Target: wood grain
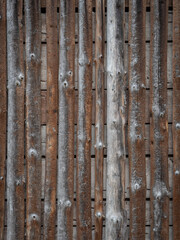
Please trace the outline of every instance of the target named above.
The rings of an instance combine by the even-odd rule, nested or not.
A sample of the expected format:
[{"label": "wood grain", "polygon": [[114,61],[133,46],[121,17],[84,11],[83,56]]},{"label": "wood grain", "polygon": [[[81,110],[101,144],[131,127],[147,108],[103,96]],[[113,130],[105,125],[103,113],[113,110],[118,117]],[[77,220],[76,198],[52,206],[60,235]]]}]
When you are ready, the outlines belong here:
[{"label": "wood grain", "polygon": [[26,40],[26,163],[27,181],[26,185],[27,191],[26,195],[27,199],[26,204],[26,239],[29,240],[34,239],[39,240],[41,237],[41,174],[41,103],[40,80],[41,49],[40,32],[40,0],[25,0],[25,4]]},{"label": "wood grain", "polygon": [[79,91],[78,98],[78,105],[77,136],[77,166],[76,170],[77,172],[76,179],[77,183],[76,187],[77,197],[76,207],[77,227],[77,239],[81,240],[83,239],[92,240],[91,221],[92,223],[91,214],[91,149],[91,128],[92,94],[91,90],[92,88],[92,0],[87,1],[85,0],[80,0],[79,3],[79,45],[78,68],[78,87]]},{"label": "wood grain", "polygon": [[104,56],[105,47],[104,49],[105,26],[105,0],[96,0],[96,30],[95,53],[96,88],[95,99],[96,99],[95,104],[96,111],[95,116],[96,114],[95,121],[95,156],[96,160],[95,167],[95,221],[95,239],[97,240],[102,239],[103,219],[104,214],[103,213],[103,173],[104,151],[104,120],[105,116],[104,111],[105,106],[104,89],[104,77],[105,75]]},{"label": "wood grain", "polygon": [[124,0],[117,0],[113,1],[109,0],[107,2],[107,172],[106,179],[107,177],[106,198],[106,225],[105,238],[106,240],[123,239],[127,239],[127,221],[126,212],[124,208],[124,176],[125,154],[125,100],[126,74],[124,64]]},{"label": "wood grain", "polygon": [[56,233],[56,228],[55,224],[56,220],[56,182],[57,154],[57,119],[58,105],[57,107],[58,99],[58,50],[57,37],[58,33],[57,26],[57,0],[46,0],[46,6],[47,10],[46,15],[47,40],[47,97],[46,101],[47,113],[47,120],[46,137],[47,135],[46,144],[46,164],[45,185],[44,208],[44,240],[51,240],[55,239]]},{"label": "wood grain", "polygon": [[7,1],[4,0],[0,1],[0,17],[1,15],[0,24],[1,33],[0,44],[0,79],[1,83],[0,88],[0,130],[1,128],[0,137],[0,194],[1,192],[0,199],[0,240],[4,240],[4,228],[5,208],[5,182],[6,178],[5,174],[6,154],[6,138],[7,140],[6,131],[6,116],[7,107],[6,86],[7,77],[6,68],[7,70],[6,60],[7,56],[6,51],[6,30],[7,32],[6,25],[6,2]]},{"label": "wood grain", "polygon": [[128,150],[129,160],[130,168],[129,166],[130,186],[130,239],[145,239],[145,210],[146,188],[145,145],[145,76],[145,2],[142,0],[138,1],[134,0],[130,0],[129,5],[129,75],[128,73],[129,81],[129,100],[128,129]]},{"label": "wood grain", "polygon": [[151,166],[151,215],[152,219],[151,230],[151,239],[169,239],[169,227],[168,229],[169,221],[169,201],[168,164],[168,133],[167,110],[167,24],[168,6],[167,1],[153,0],[151,3],[151,27],[152,31],[151,36],[151,64],[150,68],[151,72],[150,83],[150,89],[151,93],[150,97],[151,101],[150,114],[150,122],[151,126],[150,131],[150,144]]},{"label": "wood grain", "polygon": [[174,236],[174,240],[180,239],[180,230],[179,226],[180,218],[180,184],[180,148],[179,150],[180,142],[180,2],[176,0],[174,0],[173,3],[174,8],[173,9],[173,158],[174,162],[173,175],[173,220]]},{"label": "wood grain", "polygon": [[7,239],[24,239],[24,195],[25,197],[24,190],[25,183],[24,172],[24,104],[24,93],[25,79],[24,75],[23,48],[23,31],[22,27],[23,15],[23,1],[17,1],[7,1],[7,65],[8,87],[8,121],[7,158],[7,202],[8,206],[7,211]]},{"label": "wood grain", "polygon": [[58,167],[57,190],[58,207],[57,210],[57,239],[71,240],[73,235],[73,219],[74,193],[73,195],[74,189],[74,121],[75,91],[74,87],[75,65],[75,0],[63,0],[60,2],[59,37],[59,75],[58,79],[59,95],[59,109],[58,152]]}]

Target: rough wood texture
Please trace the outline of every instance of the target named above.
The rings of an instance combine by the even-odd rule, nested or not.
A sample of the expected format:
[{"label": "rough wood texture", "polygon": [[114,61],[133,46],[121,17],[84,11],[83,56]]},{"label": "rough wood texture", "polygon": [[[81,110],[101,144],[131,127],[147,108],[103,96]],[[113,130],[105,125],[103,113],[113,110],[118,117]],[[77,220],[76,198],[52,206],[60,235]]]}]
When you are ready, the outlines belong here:
[{"label": "rough wood texture", "polygon": [[173,3],[173,157],[174,163],[173,168],[174,166],[173,173],[173,218],[174,236],[174,240],[176,240],[180,239],[180,229],[179,225],[180,221],[180,1],[176,0],[174,0]]},{"label": "rough wood texture", "polygon": [[0,89],[0,194],[1,192],[0,199],[0,240],[4,240],[4,228],[5,208],[5,172],[6,152],[6,109],[7,105],[6,100],[7,102],[6,95],[6,83],[7,79],[6,68],[7,70],[6,61],[6,10],[6,2],[5,0],[1,0],[0,3],[0,17],[1,15],[0,24],[1,33],[0,44],[0,82],[1,80]]},{"label": "rough wood texture", "polygon": [[95,52],[95,66],[96,88],[96,103],[95,136],[95,192],[95,239],[97,240],[102,239],[103,217],[103,173],[104,151],[104,115],[105,117],[104,110],[105,105],[104,96],[104,77],[105,73],[104,64],[104,53],[105,49],[104,48],[105,26],[105,0],[96,0],[96,29]]},{"label": "rough wood texture", "polygon": [[151,239],[169,239],[169,201],[168,197],[169,193],[168,172],[168,132],[167,109],[167,27],[168,5],[166,0],[153,0],[151,3],[151,60],[150,92],[151,105],[150,114],[150,122],[151,126],[150,131],[150,137],[151,141],[150,144],[151,166],[151,215],[152,219],[151,230]]},{"label": "rough wood texture", "polygon": [[124,0],[117,0],[113,1],[109,0],[107,2],[107,178],[106,209],[106,228],[105,232],[106,240],[123,239],[127,239],[126,232],[126,214],[124,208],[124,178],[125,144],[125,106],[125,82],[124,53]]},{"label": "rough wood texture", "polygon": [[76,178],[77,184],[76,183],[77,201],[77,216],[77,239],[81,240],[83,239],[92,240],[91,221],[92,223],[91,216],[91,122],[92,100],[92,38],[92,0],[87,1],[85,0],[80,0],[79,3],[79,48],[78,71],[78,90],[79,88],[78,102],[77,139],[77,174]]},{"label": "rough wood texture", "polygon": [[41,171],[41,107],[40,76],[41,52],[40,29],[40,0],[25,0],[25,5],[26,39],[25,37],[26,43],[26,155],[27,177],[27,190],[26,213],[26,239],[29,240],[34,239],[38,240],[41,236]]},{"label": "rough wood texture", "polygon": [[75,0],[60,0],[60,8],[59,37],[60,41],[59,46],[59,75],[58,79],[59,93],[59,132],[58,141],[59,139],[58,148],[58,163],[57,196],[58,200],[57,207],[57,239],[71,240],[73,236],[73,218],[74,176],[74,123],[75,89],[74,87],[75,65]]},{"label": "rough wood texture", "polygon": [[129,97],[128,132],[128,147],[130,179],[130,238],[139,240],[141,239],[145,239],[145,212],[146,190],[146,177],[145,146],[145,77],[145,4],[144,0],[130,0],[129,5],[129,76]]},{"label": "rough wood texture", "polygon": [[44,217],[44,240],[55,240],[56,230],[56,179],[57,157],[57,109],[58,89],[57,91],[58,83],[58,50],[57,37],[58,33],[57,26],[57,0],[46,0],[46,6],[47,10],[46,15],[47,40],[47,110],[46,147],[46,165],[45,182]]},{"label": "rough wood texture", "polygon": [[7,65],[8,87],[8,131],[7,154],[7,224],[7,240],[20,239],[24,239],[24,185],[25,181],[24,174],[24,109],[24,74],[23,51],[23,38],[22,23],[23,11],[22,1],[12,0],[14,1],[7,1]]}]

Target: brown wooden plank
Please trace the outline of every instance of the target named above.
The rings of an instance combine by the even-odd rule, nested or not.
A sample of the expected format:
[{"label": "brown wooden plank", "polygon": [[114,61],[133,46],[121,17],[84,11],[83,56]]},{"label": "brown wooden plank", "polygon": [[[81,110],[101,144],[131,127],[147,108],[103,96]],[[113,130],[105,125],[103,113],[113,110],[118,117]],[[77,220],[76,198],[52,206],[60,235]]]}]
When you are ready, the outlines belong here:
[{"label": "brown wooden plank", "polygon": [[59,35],[60,42],[59,43],[59,76],[58,80],[59,88],[59,109],[58,152],[58,167],[57,190],[58,207],[57,210],[57,239],[64,239],[71,240],[73,236],[73,227],[74,185],[74,122],[75,90],[74,86],[75,66],[75,0],[61,0],[60,3]]},{"label": "brown wooden plank", "polygon": [[40,37],[40,0],[25,0],[25,4],[26,40],[26,150],[27,182],[26,187],[27,191],[26,212],[26,240],[34,239],[39,240],[41,237],[41,174],[41,115],[41,108],[40,75],[41,44]]},{"label": "brown wooden plank", "polygon": [[105,51],[104,47],[105,25],[105,0],[96,0],[96,30],[95,53],[95,68],[96,74],[95,72],[96,78],[96,101],[95,105],[96,107],[96,111],[95,116],[96,114],[95,125],[96,125],[95,132],[95,156],[96,160],[95,167],[94,172],[95,170],[95,240],[102,239],[103,219],[103,173],[104,151],[104,116],[105,118],[104,109],[105,105],[104,92],[104,75],[105,70],[104,61],[104,51]]},{"label": "brown wooden plank", "polygon": [[152,218],[151,231],[151,239],[169,239],[169,201],[168,197],[169,193],[168,174],[168,133],[167,110],[167,40],[167,24],[168,6],[167,1],[163,0],[152,0],[151,3],[151,27],[152,31],[151,36],[151,68],[150,87],[151,93],[150,97],[151,101],[150,118],[151,127],[150,132],[150,140],[151,168],[151,214]]},{"label": "brown wooden plank", "polygon": [[176,240],[180,239],[180,229],[179,225],[180,221],[180,170],[180,1],[176,0],[174,0],[173,3],[173,158],[174,162],[173,175],[173,220],[174,236],[174,240]]},{"label": "brown wooden plank", "polygon": [[5,202],[5,173],[6,153],[6,109],[7,105],[6,92],[6,83],[7,79],[6,68],[6,38],[6,2],[5,0],[1,0],[0,3],[0,27],[1,31],[0,46],[0,83],[1,81],[0,90],[0,194],[1,192],[0,199],[0,239],[3,240],[4,238],[4,226],[5,210],[4,206]]},{"label": "brown wooden plank", "polygon": [[23,13],[23,1],[7,1],[7,64],[8,86],[8,131],[7,154],[7,206],[8,204],[7,213],[7,239],[24,239],[24,186],[25,181],[24,176],[24,82],[24,72],[23,49],[23,31],[22,27]]},{"label": "brown wooden plank", "polygon": [[76,208],[77,206],[77,240],[85,239],[90,240],[92,239],[91,222],[91,157],[91,122],[92,100],[92,91],[91,93],[92,85],[92,0],[87,1],[83,0],[79,2],[79,48],[78,69],[78,73],[79,77],[78,86],[79,92],[78,99],[78,103],[77,142],[77,174],[76,179],[77,183],[76,187],[77,197]]},{"label": "brown wooden plank", "polygon": [[129,5],[129,75],[128,73],[129,81],[129,94],[128,135],[128,146],[129,162],[130,166],[129,170],[130,182],[130,237],[132,239],[145,239],[145,211],[146,189],[146,178],[145,151],[145,140],[144,142],[145,134],[145,4],[144,0],[137,1],[135,0],[130,0]]},{"label": "brown wooden plank", "polygon": [[57,113],[58,91],[58,52],[57,37],[58,33],[57,26],[57,0],[46,0],[46,10],[47,8],[46,17],[47,39],[47,99],[46,103],[47,109],[47,125],[46,132],[47,130],[46,137],[47,135],[46,144],[46,169],[45,180],[44,213],[44,239],[51,240],[55,239],[56,209],[56,183],[57,151]]}]

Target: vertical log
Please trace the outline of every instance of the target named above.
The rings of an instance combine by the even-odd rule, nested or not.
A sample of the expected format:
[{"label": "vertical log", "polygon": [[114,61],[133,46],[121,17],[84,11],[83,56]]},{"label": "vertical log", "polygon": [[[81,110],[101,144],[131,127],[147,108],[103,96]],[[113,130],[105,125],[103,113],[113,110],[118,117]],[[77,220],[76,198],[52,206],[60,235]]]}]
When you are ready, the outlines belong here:
[{"label": "vertical log", "polygon": [[176,240],[180,239],[180,229],[179,225],[180,221],[180,147],[179,149],[180,143],[180,1],[176,0],[174,0],[173,3],[173,157],[174,163],[173,178],[173,216],[174,240]]},{"label": "vertical log", "polygon": [[7,0],[7,63],[8,85],[8,132],[7,155],[7,240],[16,239],[24,239],[24,81],[23,52],[22,19],[22,1],[17,1],[15,0],[11,1]]},{"label": "vertical log", "polygon": [[78,75],[79,73],[78,87],[79,93],[78,98],[78,102],[77,141],[77,192],[77,231],[77,240],[85,239],[92,240],[91,226],[92,222],[91,217],[91,129],[92,97],[92,33],[92,0],[87,1],[81,0],[79,3],[79,56]]},{"label": "vertical log", "polygon": [[58,78],[58,45],[57,40],[58,42],[57,35],[58,34],[57,27],[57,0],[46,0],[46,18],[47,40],[47,117],[46,140],[46,163],[45,170],[46,168],[45,179],[45,188],[44,211],[44,240],[51,240],[55,239],[56,223],[56,177],[57,155],[57,98],[58,90],[57,92]]},{"label": "vertical log", "polygon": [[128,126],[128,148],[130,172],[130,239],[145,239],[145,217],[146,195],[146,177],[145,146],[144,142],[145,134],[145,0],[130,0],[129,5],[129,103]]},{"label": "vertical log", "polygon": [[125,88],[124,90],[125,83],[124,54],[124,0],[113,0],[115,1],[108,0],[107,3],[107,172],[106,215],[106,240],[123,239],[127,239],[126,232],[126,215],[124,209],[124,179],[123,181],[124,174],[125,152],[125,133],[124,129],[125,125],[125,101]]},{"label": "vertical log", "polygon": [[164,0],[152,0],[151,3],[151,54],[150,77],[150,98],[151,102],[150,123],[150,134],[151,142],[150,146],[151,162],[151,215],[152,219],[151,230],[151,239],[169,239],[169,201],[168,197],[169,193],[168,178],[168,132],[167,109],[167,43],[168,11],[168,1]]},{"label": "vertical log", "polygon": [[73,208],[74,186],[74,110],[75,94],[74,81],[75,71],[74,67],[75,61],[75,0],[60,0],[60,7],[59,40],[60,38],[59,47],[59,74],[58,78],[59,94],[59,134],[58,138],[59,142],[58,147],[58,181],[57,196],[58,200],[57,207],[57,239],[65,239],[69,240],[73,238]]},{"label": "vertical log", "polygon": [[6,151],[6,109],[7,105],[6,100],[7,102],[6,95],[6,83],[7,79],[6,68],[6,20],[6,2],[5,0],[1,0],[0,3],[0,27],[1,31],[0,46],[0,83],[1,81],[0,90],[0,130],[1,128],[0,137],[0,194],[1,192],[0,201],[0,240],[4,240],[4,226],[5,206],[5,171]]},{"label": "vertical log", "polygon": [[95,239],[97,240],[102,239],[103,209],[103,171],[104,149],[104,41],[105,41],[104,37],[105,31],[104,27],[105,25],[105,0],[96,0],[96,27],[95,50],[95,61],[96,67],[95,71],[96,83],[96,115],[95,126],[96,124],[95,131]]},{"label": "vertical log", "polygon": [[27,175],[27,204],[26,208],[27,240],[32,239],[40,240],[41,230],[41,113],[41,95],[40,72],[41,34],[40,21],[40,0],[25,0],[25,10],[26,32],[26,79],[26,145],[26,153]]}]

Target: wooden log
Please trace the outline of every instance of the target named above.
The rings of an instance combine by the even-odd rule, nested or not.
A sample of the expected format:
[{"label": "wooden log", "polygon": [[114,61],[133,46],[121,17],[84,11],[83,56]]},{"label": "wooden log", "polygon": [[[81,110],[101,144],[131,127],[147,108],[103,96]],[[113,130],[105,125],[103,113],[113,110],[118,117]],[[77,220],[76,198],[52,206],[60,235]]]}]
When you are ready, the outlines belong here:
[{"label": "wooden log", "polygon": [[23,32],[22,28],[23,8],[23,1],[13,1],[7,1],[7,65],[8,87],[8,131],[7,154],[7,224],[7,239],[24,239],[24,186],[25,181],[24,174],[24,73],[23,50]]},{"label": "wooden log", "polygon": [[76,179],[77,183],[76,187],[77,197],[77,240],[85,239],[90,240],[92,239],[91,222],[91,157],[91,122],[92,100],[92,38],[92,0],[87,1],[81,0],[79,3],[79,48],[78,71],[78,90],[79,88],[78,102],[77,139],[77,174]]},{"label": "wooden log", "polygon": [[117,0],[113,1],[109,0],[107,2],[107,176],[106,211],[106,227],[105,236],[106,240],[123,239],[127,239],[126,233],[127,225],[126,213],[124,209],[124,174],[125,152],[125,83],[126,75],[124,65],[124,0]]},{"label": "wooden log", "polygon": [[26,213],[26,236],[27,240],[34,239],[38,240],[41,236],[41,171],[41,113],[40,115],[41,109],[40,76],[41,49],[40,32],[40,0],[25,0],[25,6],[26,38],[25,36],[26,42],[26,150],[27,182],[26,186],[27,190]]},{"label": "wooden log", "polygon": [[179,226],[180,218],[180,163],[180,148],[179,150],[180,142],[180,44],[180,1],[176,0],[174,0],[173,3],[173,158],[174,162],[173,169],[173,220],[174,236],[174,240],[176,240],[180,239],[180,230]]},{"label": "wooden log", "polygon": [[95,239],[97,240],[102,239],[103,219],[104,214],[103,213],[103,172],[104,150],[104,121],[105,123],[104,116],[105,116],[104,111],[105,104],[104,91],[104,77],[105,73],[104,64],[104,51],[105,23],[105,0],[96,0],[96,29],[95,52],[95,61],[96,91],[96,102],[95,133]]},{"label": "wooden log", "polygon": [[4,228],[5,208],[5,174],[6,154],[6,137],[7,139],[6,132],[6,110],[7,106],[6,89],[7,74],[6,71],[7,68],[6,63],[6,56],[7,58],[6,49],[6,2],[5,0],[1,0],[0,3],[0,27],[1,31],[0,46],[0,79],[1,83],[0,88],[0,130],[1,128],[0,137],[0,194],[1,192],[0,201],[0,240],[4,240]]},{"label": "wooden log", "polygon": [[46,0],[46,10],[47,8],[46,17],[47,39],[47,102],[46,100],[47,108],[47,120],[46,137],[47,135],[46,142],[46,162],[45,185],[44,208],[44,240],[51,240],[55,239],[56,231],[56,184],[57,152],[57,108],[58,92],[57,88],[58,84],[58,49],[57,38],[58,34],[57,25],[57,0]]},{"label": "wooden log", "polygon": [[164,0],[152,0],[151,3],[151,27],[152,31],[151,36],[151,48],[150,83],[150,100],[151,98],[150,121],[151,126],[150,131],[150,144],[151,166],[151,215],[152,219],[151,230],[151,239],[169,239],[169,201],[168,197],[169,193],[168,174],[168,132],[167,109],[167,27],[168,5],[168,1]]},{"label": "wooden log", "polygon": [[58,202],[57,207],[57,239],[71,240],[73,236],[73,218],[74,176],[74,122],[75,90],[74,86],[75,66],[75,0],[60,0],[60,6],[59,39],[60,39],[59,46],[59,74],[58,78],[59,94],[59,109],[58,152],[58,162],[57,195]]},{"label": "wooden log", "polygon": [[146,173],[145,150],[145,81],[145,4],[144,0],[130,0],[129,3],[129,75],[128,73],[129,81],[129,97],[128,132],[128,149],[129,159],[130,193],[130,239],[145,239],[145,213],[146,191]]}]

